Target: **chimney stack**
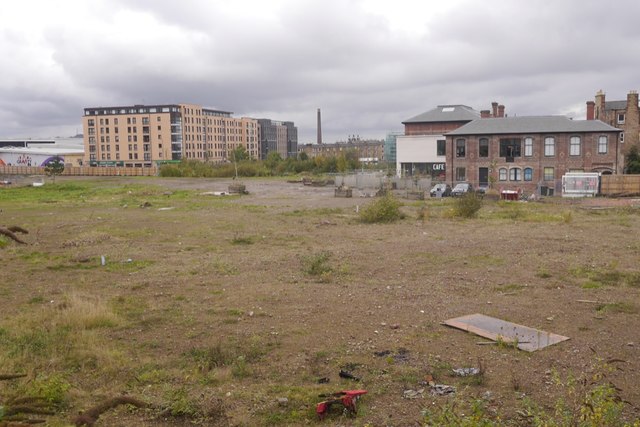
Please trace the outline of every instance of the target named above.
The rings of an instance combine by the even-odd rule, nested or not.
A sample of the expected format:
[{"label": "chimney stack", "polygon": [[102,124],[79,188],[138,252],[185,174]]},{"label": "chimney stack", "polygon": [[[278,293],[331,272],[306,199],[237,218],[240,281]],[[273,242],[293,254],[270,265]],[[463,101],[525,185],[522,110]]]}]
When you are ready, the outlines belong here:
[{"label": "chimney stack", "polygon": [[480,113],[481,118],[491,118],[491,111],[489,110],[481,110]]},{"label": "chimney stack", "polygon": [[505,115],[505,106],[501,104],[501,105],[498,106],[498,116],[499,118],[503,118]]},{"label": "chimney stack", "polygon": [[322,139],[321,120],[321,111],[319,107],[317,110],[317,144],[322,144]]},{"label": "chimney stack", "polygon": [[594,118],[602,121],[606,120],[605,113],[605,93],[601,90],[600,90],[596,93],[595,100],[595,111]]},{"label": "chimney stack", "polygon": [[498,103],[496,102],[492,102],[492,117],[498,117]]},{"label": "chimney stack", "polygon": [[595,102],[593,101],[587,101],[586,105],[587,105],[586,115],[586,119],[589,120],[594,120],[595,118]]},{"label": "chimney stack", "polygon": [[625,141],[636,146],[640,145],[640,117],[638,92],[632,89],[627,96],[627,102],[625,124]]}]

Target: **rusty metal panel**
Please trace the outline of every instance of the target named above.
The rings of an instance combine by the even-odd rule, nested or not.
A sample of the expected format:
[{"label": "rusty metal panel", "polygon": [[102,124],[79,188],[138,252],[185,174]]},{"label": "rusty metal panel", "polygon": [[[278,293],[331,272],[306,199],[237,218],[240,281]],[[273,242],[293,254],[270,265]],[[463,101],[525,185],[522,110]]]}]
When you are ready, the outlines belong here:
[{"label": "rusty metal panel", "polygon": [[522,350],[532,352],[551,345],[570,339],[569,337],[564,336],[528,327],[488,316],[480,314],[472,314],[444,321],[444,324],[459,329],[496,341],[501,341],[507,343],[517,344],[517,347]]}]

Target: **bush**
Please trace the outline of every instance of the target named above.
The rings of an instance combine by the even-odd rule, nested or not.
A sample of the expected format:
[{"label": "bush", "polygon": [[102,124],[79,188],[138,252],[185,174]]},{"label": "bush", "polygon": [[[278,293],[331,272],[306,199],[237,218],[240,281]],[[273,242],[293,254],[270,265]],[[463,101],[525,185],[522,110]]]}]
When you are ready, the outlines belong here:
[{"label": "bush", "polygon": [[360,211],[360,221],[366,223],[390,223],[404,218],[404,214],[400,210],[401,204],[391,193],[387,193],[386,195],[372,202]]},{"label": "bush", "polygon": [[455,199],[454,206],[454,216],[464,218],[472,218],[476,217],[478,212],[482,206],[482,199],[475,194],[470,192],[465,194],[461,197]]}]

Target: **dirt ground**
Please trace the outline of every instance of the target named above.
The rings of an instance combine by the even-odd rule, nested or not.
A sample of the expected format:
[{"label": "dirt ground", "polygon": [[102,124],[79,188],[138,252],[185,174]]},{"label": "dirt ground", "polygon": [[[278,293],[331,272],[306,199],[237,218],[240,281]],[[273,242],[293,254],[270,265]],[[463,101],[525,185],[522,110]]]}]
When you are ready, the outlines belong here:
[{"label": "dirt ground", "polygon": [[[63,201],[39,201],[36,208],[26,209],[2,198],[0,225],[20,225],[30,230],[27,247],[11,243],[0,250],[3,268],[0,289],[1,330],[9,331],[30,316],[45,315],[55,319],[68,296],[102,302],[116,312],[122,321],[92,331],[103,352],[92,349],[72,364],[68,353],[49,352],[28,363],[5,351],[0,358],[6,369],[25,370],[35,377],[40,368],[61,373],[71,385],[67,405],[52,419],[52,425],[65,425],[73,415],[103,399],[124,393],[164,407],[185,404],[189,410],[168,412],[119,408],[103,414],[96,425],[112,426],[211,425],[285,425],[406,426],[423,424],[425,412],[455,402],[462,411],[466,402],[482,398],[490,413],[513,425],[528,425],[521,409],[530,400],[549,413],[560,398],[570,403],[568,378],[588,376],[587,388],[598,372],[619,389],[626,418],[640,417],[640,212],[638,199],[545,200],[531,203],[485,201],[477,219],[451,218],[452,199],[403,200],[406,218],[393,224],[362,224],[357,213],[375,199],[366,197],[334,198],[332,186],[313,187],[273,180],[243,180],[249,194],[241,196],[215,196],[205,193],[226,191],[230,180],[136,178],[93,179],[101,188],[128,190],[91,201],[89,197]],[[488,339],[441,325],[445,319],[479,313],[569,337],[566,341],[529,354],[506,345],[478,345]],[[333,411],[325,421],[317,421],[314,411],[318,395],[347,389],[367,389],[354,419]],[[430,395],[428,382],[432,377],[436,383],[456,386],[455,396]],[[477,380],[453,376],[452,368],[482,367],[485,373]],[[349,371],[361,380],[339,378],[340,370]],[[59,185],[87,180],[59,177]],[[324,272],[312,271],[314,261]]]}]

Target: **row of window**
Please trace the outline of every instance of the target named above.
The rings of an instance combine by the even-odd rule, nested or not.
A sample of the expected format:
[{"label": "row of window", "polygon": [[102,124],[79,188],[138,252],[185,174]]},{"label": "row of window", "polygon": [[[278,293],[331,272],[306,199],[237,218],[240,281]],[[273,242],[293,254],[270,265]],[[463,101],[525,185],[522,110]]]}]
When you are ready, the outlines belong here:
[{"label": "row of window", "polygon": [[[525,137],[523,145],[520,138],[501,138],[499,148],[499,157],[511,158],[516,157],[520,157],[524,154],[524,158],[533,156],[534,141],[532,137]],[[569,156],[580,156],[582,153],[582,141],[580,136],[571,136],[569,142]],[[556,155],[556,142],[555,137],[550,136],[544,138],[543,151],[545,157],[552,157]],[[478,156],[481,158],[489,158],[489,138],[480,138],[478,142]],[[467,143],[465,139],[460,138],[455,140],[455,154],[457,158],[462,158],[466,157]],[[607,154],[609,150],[608,136],[603,135],[598,137],[597,146],[597,154]],[[443,156],[446,154],[446,140],[437,140],[437,156]],[[522,152],[524,147],[524,153]]]},{"label": "row of window", "polygon": [[[498,171],[498,181],[527,181],[533,181],[533,169],[528,167],[523,169],[519,168],[500,168]],[[555,178],[555,172],[553,167],[543,167],[543,181],[553,181]],[[467,181],[466,168],[462,167],[456,167],[456,181]]]}]

